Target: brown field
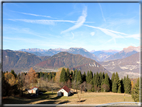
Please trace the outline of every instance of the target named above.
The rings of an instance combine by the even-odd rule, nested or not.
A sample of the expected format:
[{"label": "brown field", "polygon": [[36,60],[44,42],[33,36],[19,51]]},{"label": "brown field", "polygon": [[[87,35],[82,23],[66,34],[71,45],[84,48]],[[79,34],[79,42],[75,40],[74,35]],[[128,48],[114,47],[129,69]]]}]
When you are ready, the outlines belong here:
[{"label": "brown field", "polygon": [[[74,95],[68,97],[62,96],[64,97],[57,97],[57,93],[55,92],[53,92],[53,95],[51,91],[47,91],[49,92],[45,92],[43,95],[39,95],[38,98],[29,98],[31,99],[21,98],[15,97],[3,98],[2,102],[4,103],[2,104],[102,104],[118,102],[124,102],[124,94],[122,93],[103,92],[95,93],[97,92],[83,92],[82,94],[79,92],[74,94]],[[125,94],[125,102],[134,102],[134,101],[131,96],[130,94]],[[80,101],[79,103],[79,99],[80,97]]]}]

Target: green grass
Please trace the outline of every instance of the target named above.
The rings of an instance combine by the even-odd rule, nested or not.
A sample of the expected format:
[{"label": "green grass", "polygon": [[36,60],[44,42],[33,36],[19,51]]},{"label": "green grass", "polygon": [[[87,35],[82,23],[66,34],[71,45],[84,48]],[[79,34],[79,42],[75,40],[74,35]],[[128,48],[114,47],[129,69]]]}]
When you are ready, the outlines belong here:
[{"label": "green grass", "polygon": [[[38,98],[24,98],[12,97],[6,98],[2,100],[4,102],[2,103],[9,104],[30,104],[28,103],[33,104],[61,104],[65,103],[70,104],[79,104],[77,103],[82,104],[103,104],[117,102],[123,102],[124,100],[124,94],[120,93],[104,92],[97,93],[93,92],[85,92],[87,93],[83,92],[81,95],[81,93],[75,94],[71,96],[67,97],[66,96],[58,97],[56,91],[53,91],[53,94],[52,91],[46,91],[48,92],[43,92],[43,95],[39,95]],[[131,96],[130,94],[125,94],[125,101],[128,102],[134,102],[134,101]],[[80,96],[81,99],[80,100],[84,102],[78,102],[79,100],[78,96]]]}]

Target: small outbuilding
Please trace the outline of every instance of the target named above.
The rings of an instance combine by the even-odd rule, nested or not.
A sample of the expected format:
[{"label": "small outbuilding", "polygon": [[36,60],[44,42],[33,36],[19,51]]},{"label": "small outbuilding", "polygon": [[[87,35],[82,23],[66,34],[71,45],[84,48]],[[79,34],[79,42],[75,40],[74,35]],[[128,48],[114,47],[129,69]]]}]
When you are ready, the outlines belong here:
[{"label": "small outbuilding", "polygon": [[38,87],[32,87],[32,88],[28,90],[28,93],[32,94],[30,93],[37,94],[38,94]]},{"label": "small outbuilding", "polygon": [[60,96],[67,96],[71,95],[70,89],[66,86],[62,87],[62,88],[58,90],[57,95]]}]

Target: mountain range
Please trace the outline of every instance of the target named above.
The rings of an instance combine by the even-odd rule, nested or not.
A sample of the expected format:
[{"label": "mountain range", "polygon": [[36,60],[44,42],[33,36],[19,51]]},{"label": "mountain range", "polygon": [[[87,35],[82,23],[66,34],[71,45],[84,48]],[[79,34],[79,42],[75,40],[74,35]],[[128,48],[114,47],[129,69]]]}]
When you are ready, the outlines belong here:
[{"label": "mountain range", "polygon": [[82,71],[83,72],[87,72],[88,70],[92,70],[93,74],[95,72],[107,72],[110,77],[111,75],[112,74],[105,69],[98,63],[96,61],[89,58],[84,57],[81,55],[77,54],[73,54],[66,52],[61,52],[52,56],[37,56],[33,54],[27,52],[17,51],[7,50],[3,50],[3,71],[11,71],[13,69],[16,73],[21,72],[28,71],[30,67],[32,67],[36,70],[34,71],[55,71],[59,68],[62,67],[66,67],[70,69],[77,69]]},{"label": "mountain range", "polygon": [[126,48],[123,48],[123,50],[114,54],[111,55],[107,58],[104,60],[107,61],[112,60],[125,58],[134,54],[140,52],[140,46],[136,47],[132,46],[130,46]]},{"label": "mountain range", "polygon": [[52,49],[46,50],[34,48],[32,49],[22,49],[18,51],[20,51],[29,52],[38,56],[52,56],[60,52],[67,52],[73,54],[79,54],[88,58],[90,58],[94,60],[98,61],[98,58],[96,56],[85,49],[81,48],[76,48],[62,49],[63,48]]},{"label": "mountain range", "polygon": [[61,49],[63,48],[51,49],[47,50],[34,48],[32,49],[24,49],[15,51],[11,50],[3,50],[3,71],[11,71],[11,69],[14,69],[16,73],[23,71],[28,71],[30,67],[32,67],[37,71],[46,71],[44,72],[55,71],[55,72],[61,67],[67,67],[71,70],[72,69],[77,69],[83,71],[81,72],[86,72],[90,70],[94,72],[107,72],[110,76],[112,72],[117,72],[122,76],[128,74],[134,77],[134,76],[138,76],[139,72],[139,63],[140,65],[139,59],[140,47],[135,47],[131,46],[129,47],[124,49],[120,51],[114,50],[109,50],[103,51],[105,50],[97,51],[92,51],[90,52],[85,49],[81,48],[77,48]]},{"label": "mountain range", "polygon": [[140,73],[139,71],[140,69],[140,52],[136,53],[128,57],[121,59],[114,60],[102,62],[100,64],[106,69],[112,73],[114,72],[118,72],[119,76],[121,77],[129,75],[129,77],[138,77]]},{"label": "mountain range", "polygon": [[111,73],[109,72],[105,69],[98,63],[96,61],[89,58],[84,57],[81,55],[77,54],[77,55],[66,52],[61,52],[59,53],[55,55],[54,55],[46,60],[39,63],[34,66],[35,68],[39,68],[40,70],[40,68],[44,69],[42,68],[49,69],[57,69],[61,67],[65,67],[71,69],[69,70],[73,70],[76,69],[81,70],[82,74],[84,72],[88,72],[86,71],[90,70],[94,73],[99,72],[103,72],[108,73],[109,76],[111,76]]}]

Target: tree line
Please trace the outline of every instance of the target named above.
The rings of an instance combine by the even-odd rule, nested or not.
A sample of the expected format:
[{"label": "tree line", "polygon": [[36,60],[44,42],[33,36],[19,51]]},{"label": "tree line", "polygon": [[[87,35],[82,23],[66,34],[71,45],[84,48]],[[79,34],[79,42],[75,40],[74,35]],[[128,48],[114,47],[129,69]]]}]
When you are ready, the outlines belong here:
[{"label": "tree line", "polygon": [[[84,90],[95,92],[109,92],[111,91],[117,93],[126,93],[130,94],[131,90],[131,81],[129,77],[128,76],[123,78],[124,79],[119,79],[119,76],[117,72],[112,74],[112,76],[111,80],[107,73],[102,72],[98,73],[98,72],[93,74],[93,72],[92,71],[88,71],[87,74],[85,72],[82,74],[80,70],[76,70],[69,72],[69,69],[65,70],[64,67],[61,72],[60,79],[60,83],[62,83],[68,85],[69,83],[72,84],[72,88],[77,87],[75,88],[79,89],[79,87],[84,87]],[[79,86],[79,85],[83,85],[84,86]],[[75,85],[76,83],[76,87]]]},{"label": "tree line", "polygon": [[[69,68],[65,69],[66,68],[62,68],[60,76],[59,84],[61,87],[65,85],[66,85],[70,88],[72,88],[76,90],[86,91],[97,92],[107,92],[122,93],[126,93],[130,94],[131,92],[133,100],[135,101],[139,101],[139,79],[138,79],[136,84],[132,88],[132,82],[128,76],[121,79],[120,79],[118,74],[117,72],[112,74],[112,77],[110,78],[107,73],[102,72],[98,73],[94,73],[91,71],[86,72],[88,73],[83,73],[79,70],[71,70],[70,72]],[[48,82],[54,82],[56,74],[55,72],[34,72],[36,71],[32,69],[34,68],[30,68],[30,70],[26,73],[19,73],[18,75],[13,71],[15,70],[11,70],[11,72],[5,71],[7,72],[2,72],[2,96],[9,96],[13,94],[15,95],[18,94],[23,94],[23,87],[28,88],[30,88],[31,84],[37,83],[38,84],[42,84],[43,81],[40,82],[40,80],[45,80],[46,84]]]}]

